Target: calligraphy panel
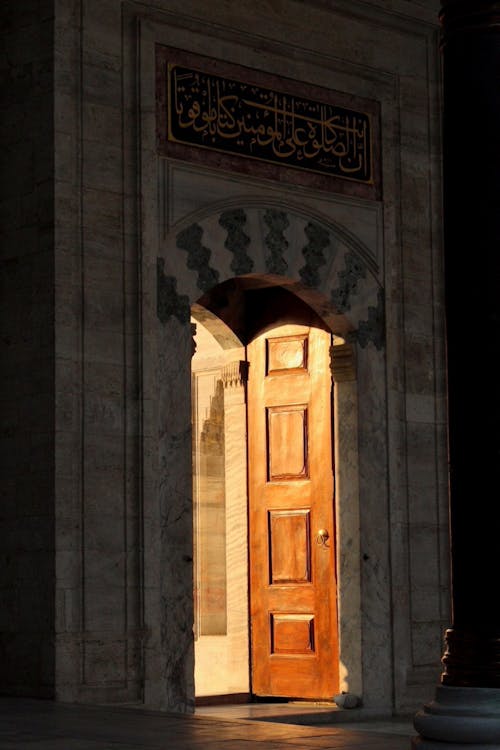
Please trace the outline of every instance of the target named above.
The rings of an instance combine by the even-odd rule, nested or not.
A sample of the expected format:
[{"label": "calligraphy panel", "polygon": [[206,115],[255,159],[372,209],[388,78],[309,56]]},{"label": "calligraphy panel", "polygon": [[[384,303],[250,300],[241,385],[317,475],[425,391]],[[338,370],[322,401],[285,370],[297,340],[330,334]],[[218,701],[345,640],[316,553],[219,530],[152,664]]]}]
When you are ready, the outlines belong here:
[{"label": "calligraphy panel", "polygon": [[341,191],[374,198],[379,197],[378,120],[378,105],[371,101],[274,76],[165,47],[157,47],[157,140],[160,153],[282,180],[284,170],[289,181],[324,187],[333,180],[337,184],[351,186]]}]

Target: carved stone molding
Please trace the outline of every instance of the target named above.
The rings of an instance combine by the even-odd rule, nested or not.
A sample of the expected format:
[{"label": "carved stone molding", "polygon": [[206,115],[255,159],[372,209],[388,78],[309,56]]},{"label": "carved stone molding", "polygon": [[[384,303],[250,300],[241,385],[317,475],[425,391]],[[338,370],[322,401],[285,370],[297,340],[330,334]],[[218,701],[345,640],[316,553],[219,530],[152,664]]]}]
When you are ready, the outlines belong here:
[{"label": "carved stone molding", "polygon": [[475,686],[498,689],[500,685],[500,635],[496,626],[489,630],[483,626],[479,628],[475,625],[467,627],[455,627],[447,629],[445,635],[446,650],[442,658],[444,668],[442,684],[461,687],[471,687]]},{"label": "carved stone molding", "polygon": [[157,317],[164,326],[172,315],[181,323],[185,324],[189,321],[190,311],[190,304],[188,296],[177,292],[177,279],[172,276],[167,276],[164,271],[165,265],[164,259],[158,257],[157,262]]},{"label": "carved stone molding", "polygon": [[356,380],[356,364],[354,347],[348,343],[335,345],[330,348],[331,368],[332,377],[334,382],[344,382]]},{"label": "carved stone molding", "polygon": [[204,292],[216,285],[219,280],[219,272],[215,269],[210,267],[209,262],[212,254],[211,250],[203,245],[202,238],[204,230],[199,224],[194,223],[182,230],[177,236],[177,247],[187,252],[187,266],[190,270],[194,270],[198,273],[197,286],[202,292]]},{"label": "carved stone molding", "polygon": [[244,232],[243,228],[246,222],[246,215],[244,209],[238,208],[223,212],[219,218],[219,223],[227,232],[227,238],[225,242],[225,246],[234,256],[230,266],[236,275],[240,275],[249,273],[253,270],[254,262],[251,257],[247,254],[247,247],[252,239]]},{"label": "carved stone molding", "polygon": [[248,362],[243,360],[230,363],[223,368],[221,372],[221,378],[224,388],[237,387],[243,386],[247,383],[248,377]]}]

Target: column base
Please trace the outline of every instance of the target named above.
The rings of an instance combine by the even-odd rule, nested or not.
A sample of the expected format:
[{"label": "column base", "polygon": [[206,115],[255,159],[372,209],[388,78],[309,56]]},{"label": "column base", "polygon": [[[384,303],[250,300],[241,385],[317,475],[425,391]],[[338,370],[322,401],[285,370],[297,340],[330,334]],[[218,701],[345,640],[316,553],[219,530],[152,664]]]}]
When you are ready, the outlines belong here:
[{"label": "column base", "polygon": [[420,736],[412,741],[412,747],[416,750],[500,750],[500,688],[456,687],[441,685],[437,687],[435,700],[425,705],[423,711],[418,712],[414,719],[414,726]]}]

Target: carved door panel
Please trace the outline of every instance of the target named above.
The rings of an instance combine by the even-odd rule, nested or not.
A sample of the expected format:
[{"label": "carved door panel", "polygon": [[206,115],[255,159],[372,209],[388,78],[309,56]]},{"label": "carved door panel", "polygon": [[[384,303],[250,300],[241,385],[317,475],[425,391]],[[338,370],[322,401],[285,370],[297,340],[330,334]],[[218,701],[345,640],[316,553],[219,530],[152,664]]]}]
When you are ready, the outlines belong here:
[{"label": "carved door panel", "polygon": [[330,699],[338,690],[338,660],[331,418],[331,380],[329,362],[330,334],[322,330],[300,325],[282,325],[255,337],[248,347],[249,372],[248,391],[249,510],[251,620],[252,690],[255,695]]}]

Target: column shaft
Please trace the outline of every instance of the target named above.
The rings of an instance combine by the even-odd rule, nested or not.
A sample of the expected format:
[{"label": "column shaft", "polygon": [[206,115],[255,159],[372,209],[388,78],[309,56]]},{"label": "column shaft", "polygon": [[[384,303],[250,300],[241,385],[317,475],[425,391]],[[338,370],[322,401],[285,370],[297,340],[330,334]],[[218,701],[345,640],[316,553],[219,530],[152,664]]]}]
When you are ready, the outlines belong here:
[{"label": "column shaft", "polygon": [[[443,144],[445,271],[449,428],[450,499],[453,625],[447,633],[447,648],[444,658],[443,684],[459,686],[500,687],[500,598],[497,593],[496,576],[500,535],[498,488],[500,461],[500,385],[497,369],[500,352],[500,2],[452,1],[442,3],[444,99]],[[471,369],[471,351],[474,365]]]}]

